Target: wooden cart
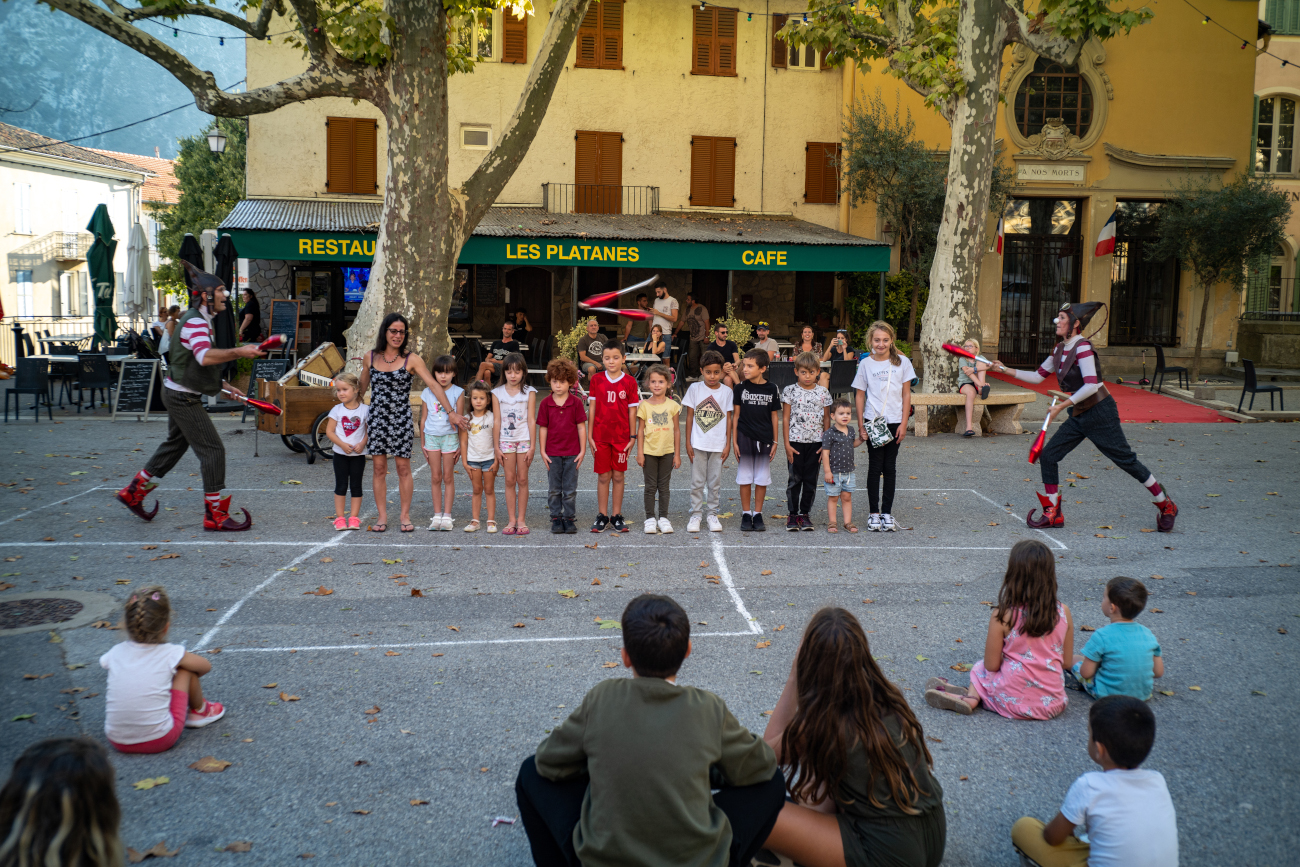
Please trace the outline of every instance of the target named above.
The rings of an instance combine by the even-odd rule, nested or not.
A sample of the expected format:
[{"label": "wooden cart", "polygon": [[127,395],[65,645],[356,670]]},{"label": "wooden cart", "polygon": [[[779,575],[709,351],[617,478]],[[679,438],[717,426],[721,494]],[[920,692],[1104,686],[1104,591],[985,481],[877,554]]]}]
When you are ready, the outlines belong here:
[{"label": "wooden cart", "polygon": [[282,414],[278,416],[262,413],[257,416],[258,430],[279,435],[287,448],[306,455],[308,463],[314,463],[317,456],[328,457],[332,446],[326,435],[326,424],[329,412],[337,403],[332,387],[301,384],[298,373],[302,371],[315,375],[313,379],[333,376],[343,369],[345,362],[342,356],[332,344],[324,343],[279,381],[259,381],[259,397],[273,402],[282,408]]}]

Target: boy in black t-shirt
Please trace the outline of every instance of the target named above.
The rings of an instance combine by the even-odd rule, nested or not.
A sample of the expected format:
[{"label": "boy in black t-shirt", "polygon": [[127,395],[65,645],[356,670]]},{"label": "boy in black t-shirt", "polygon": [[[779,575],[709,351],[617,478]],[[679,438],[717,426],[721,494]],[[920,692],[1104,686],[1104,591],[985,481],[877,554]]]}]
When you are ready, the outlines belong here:
[{"label": "boy in black t-shirt", "polygon": [[[755,349],[746,353],[741,363],[740,371],[744,381],[735,389],[735,404],[737,409],[732,418],[732,439],[738,461],[737,479],[743,513],[741,523],[741,531],[766,531],[762,513],[767,485],[771,483],[770,463],[776,453],[781,400],[779,387],[764,378],[770,358],[765,350]],[[753,495],[753,508],[751,512],[751,484]]]}]

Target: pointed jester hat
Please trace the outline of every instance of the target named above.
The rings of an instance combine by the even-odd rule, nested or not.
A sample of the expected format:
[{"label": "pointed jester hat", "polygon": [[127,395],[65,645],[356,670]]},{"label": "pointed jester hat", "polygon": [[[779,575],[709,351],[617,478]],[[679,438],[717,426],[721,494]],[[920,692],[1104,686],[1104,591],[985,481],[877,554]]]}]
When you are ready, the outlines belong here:
[{"label": "pointed jester hat", "polygon": [[181,260],[192,281],[190,307],[198,307],[202,302],[202,293],[208,293],[209,303],[218,289],[224,289],[225,285],[221,279],[214,275],[201,270],[186,260]]},{"label": "pointed jester hat", "polygon": [[1067,317],[1070,324],[1070,333],[1074,332],[1076,328],[1081,332],[1087,327],[1090,321],[1099,309],[1108,306],[1103,302],[1090,302],[1068,303],[1061,305],[1059,316]]}]

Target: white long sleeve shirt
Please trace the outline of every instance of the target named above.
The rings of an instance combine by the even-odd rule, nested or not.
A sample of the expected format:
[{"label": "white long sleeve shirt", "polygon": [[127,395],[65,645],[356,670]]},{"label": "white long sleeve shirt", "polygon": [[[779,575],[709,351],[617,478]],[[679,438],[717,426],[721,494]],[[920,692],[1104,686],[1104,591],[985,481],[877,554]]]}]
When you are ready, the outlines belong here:
[{"label": "white long sleeve shirt", "polygon": [[[1065,342],[1063,350],[1067,353],[1078,344],[1076,363],[1083,377],[1084,385],[1070,397],[1073,404],[1078,404],[1094,395],[1100,387],[1101,383],[1096,364],[1096,353],[1090,342],[1083,340],[1081,335],[1076,335]],[[1041,383],[1056,373],[1056,358],[1054,354],[1048,356],[1036,371],[1010,370],[1018,381],[1033,384]]]}]

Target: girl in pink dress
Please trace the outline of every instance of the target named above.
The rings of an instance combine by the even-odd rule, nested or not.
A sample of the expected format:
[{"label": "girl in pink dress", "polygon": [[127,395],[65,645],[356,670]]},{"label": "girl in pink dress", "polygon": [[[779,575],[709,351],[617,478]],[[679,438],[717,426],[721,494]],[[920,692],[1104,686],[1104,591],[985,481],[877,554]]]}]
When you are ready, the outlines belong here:
[{"label": "girl in pink dress", "polygon": [[1062,670],[1073,657],[1072,618],[1068,607],[1058,601],[1054,559],[1050,550],[1038,540],[1024,540],[1013,546],[996,608],[991,612],[983,660],[973,665],[970,688],[954,686],[942,678],[931,678],[926,687],[926,702],[934,707],[971,715],[981,702],[991,710],[1011,719],[1048,720],[1064,712],[1067,703]]}]

